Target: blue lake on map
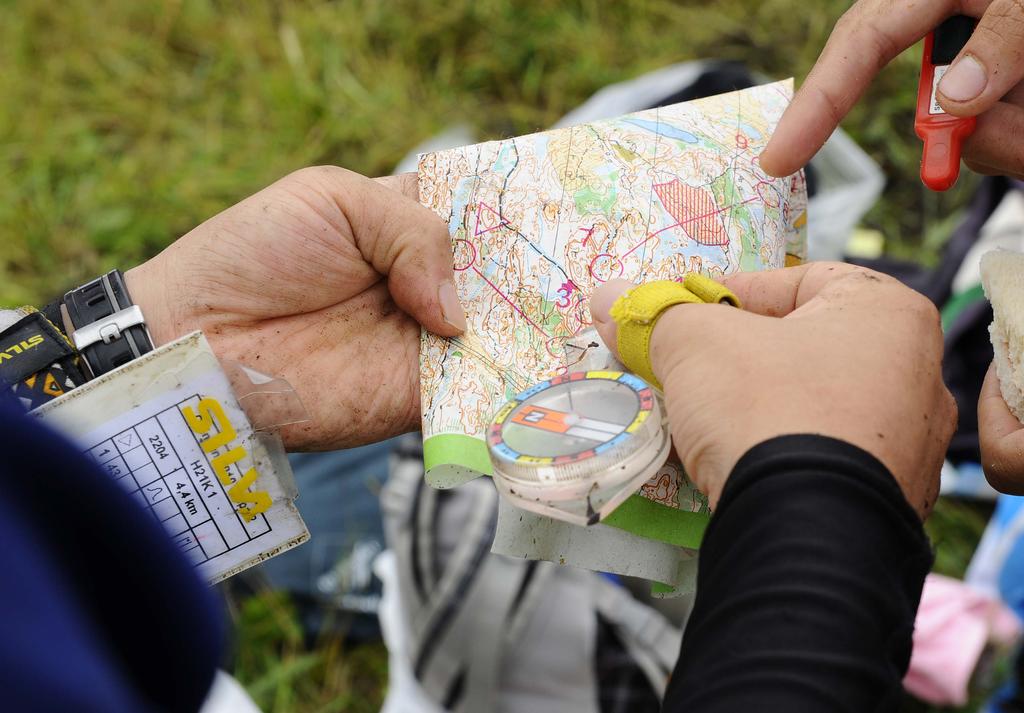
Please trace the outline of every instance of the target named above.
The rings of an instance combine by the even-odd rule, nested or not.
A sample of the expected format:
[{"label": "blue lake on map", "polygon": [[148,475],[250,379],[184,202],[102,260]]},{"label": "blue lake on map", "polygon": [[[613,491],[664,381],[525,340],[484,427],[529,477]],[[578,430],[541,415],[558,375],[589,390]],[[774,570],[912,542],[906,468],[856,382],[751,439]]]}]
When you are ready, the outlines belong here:
[{"label": "blue lake on map", "polygon": [[673,126],[657,122],[647,120],[631,118],[624,120],[624,123],[628,123],[664,136],[681,140],[688,143],[697,143],[698,139],[695,135]]}]

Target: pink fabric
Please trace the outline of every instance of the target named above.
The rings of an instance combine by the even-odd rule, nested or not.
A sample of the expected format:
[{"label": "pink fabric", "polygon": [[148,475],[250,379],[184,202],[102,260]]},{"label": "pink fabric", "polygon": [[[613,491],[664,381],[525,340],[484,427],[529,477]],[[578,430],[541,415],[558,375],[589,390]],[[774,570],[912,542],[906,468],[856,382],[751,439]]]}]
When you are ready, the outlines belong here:
[{"label": "pink fabric", "polygon": [[1008,645],[1021,635],[1021,624],[1015,615],[1000,601],[957,580],[930,573],[926,579],[913,635],[913,651],[908,672],[904,680],[905,688],[921,700],[938,705],[962,705],[967,702],[969,681],[988,641],[1001,645]]}]

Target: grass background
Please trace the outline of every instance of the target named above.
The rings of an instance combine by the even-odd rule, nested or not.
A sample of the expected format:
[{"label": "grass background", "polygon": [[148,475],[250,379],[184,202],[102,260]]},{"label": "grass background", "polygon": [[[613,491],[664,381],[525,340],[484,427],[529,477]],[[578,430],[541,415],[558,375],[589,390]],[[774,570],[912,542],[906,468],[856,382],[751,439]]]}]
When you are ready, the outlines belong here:
[{"label": "grass background", "polygon": [[[309,0],[232,2],[208,0],[0,0],[0,305],[40,303],[64,288],[108,269],[139,263],[209,216],[292,170],[309,164],[334,163],[371,175],[385,174],[413,145],[455,122],[468,123],[485,139],[541,130],[604,85],[687,58],[737,59],[770,76],[803,78],[847,3],[836,0],[687,0],[576,0],[569,2],[493,0]],[[386,660],[380,646],[342,652],[338,640],[304,642],[288,601],[269,592],[238,606],[235,670],[266,711],[371,711],[379,704]],[[919,52],[907,52],[886,68],[844,126],[886,171],[890,186],[864,223],[884,233],[889,254],[932,262],[950,211],[967,195],[968,184],[942,196],[926,192],[915,178],[920,149],[911,129]],[[985,514],[967,506],[942,502],[929,527],[938,546],[937,569],[959,575],[983,527]]]}]

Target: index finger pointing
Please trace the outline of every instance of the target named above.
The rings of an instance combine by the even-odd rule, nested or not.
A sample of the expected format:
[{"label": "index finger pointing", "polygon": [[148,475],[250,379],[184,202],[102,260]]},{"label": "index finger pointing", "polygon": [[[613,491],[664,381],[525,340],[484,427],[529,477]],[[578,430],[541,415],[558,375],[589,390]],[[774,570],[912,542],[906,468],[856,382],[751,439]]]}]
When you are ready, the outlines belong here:
[{"label": "index finger pointing", "polygon": [[805,165],[821,147],[882,68],[902,51],[911,46],[955,11],[960,4],[957,0],[940,0],[925,2],[909,2],[905,0],[861,0],[840,18],[815,65],[783,116],[759,161],[763,170],[774,176],[790,175]]}]

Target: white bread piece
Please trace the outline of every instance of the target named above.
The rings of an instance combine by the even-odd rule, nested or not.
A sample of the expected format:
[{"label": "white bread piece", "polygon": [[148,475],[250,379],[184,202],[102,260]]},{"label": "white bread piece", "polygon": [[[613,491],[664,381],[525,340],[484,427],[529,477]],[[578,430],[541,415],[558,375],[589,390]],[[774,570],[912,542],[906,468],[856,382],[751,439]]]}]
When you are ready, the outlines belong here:
[{"label": "white bread piece", "polygon": [[1003,398],[1012,413],[1024,423],[1024,254],[1007,250],[994,250],[983,255],[980,262],[981,275],[984,291],[993,308],[994,320],[990,328],[991,339],[995,355],[995,364]]}]

